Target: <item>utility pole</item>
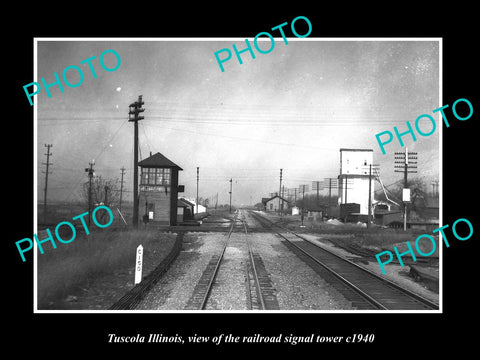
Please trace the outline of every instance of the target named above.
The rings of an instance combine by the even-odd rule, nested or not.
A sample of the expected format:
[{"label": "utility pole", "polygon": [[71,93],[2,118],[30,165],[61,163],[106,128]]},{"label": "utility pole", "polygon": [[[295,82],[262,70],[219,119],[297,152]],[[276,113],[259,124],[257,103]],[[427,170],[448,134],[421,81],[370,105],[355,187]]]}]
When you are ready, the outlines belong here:
[{"label": "utility pole", "polygon": [[304,224],[304,207],[305,191],[305,185],[301,185],[302,189],[303,196],[302,198],[302,202],[301,219],[301,225],[303,228]]},{"label": "utility pole", "polygon": [[133,224],[134,228],[138,228],[138,121],[144,119],[144,117],[138,114],[142,112],[146,109],[141,108],[144,103],[142,100],[142,95],[140,95],[137,102],[135,102],[129,105],[129,122],[134,122],[134,173],[133,196]]},{"label": "utility pole", "polygon": [[432,180],[431,186],[432,184],[432,196],[437,196],[439,195],[438,191],[439,181],[437,180],[433,181]]},{"label": "utility pole", "polygon": [[[404,172],[404,190],[408,188],[408,180],[407,173],[416,173],[416,167],[417,161],[412,161],[417,159],[417,152],[408,152],[407,146],[405,149],[405,153],[395,152],[395,172]],[[410,202],[409,197],[408,199],[402,198],[403,203],[404,207],[404,231],[406,231],[407,225],[407,218],[408,202]]]},{"label": "utility pole", "polygon": [[230,184],[230,192],[229,190],[230,199],[229,212],[231,213],[232,196],[232,178],[229,180]]},{"label": "utility pole", "polygon": [[123,187],[124,179],[123,181],[125,170],[124,166],[122,166],[121,171],[121,186],[120,193],[119,206],[119,210],[121,213],[122,201]]},{"label": "utility pole", "polygon": [[[408,171],[408,150],[406,146],[405,150],[404,165],[404,189],[406,189],[408,185],[407,177]],[[405,200],[407,200],[402,198],[404,206],[404,231],[406,231],[407,227],[407,210],[408,206]],[[403,193],[402,196],[403,198]]]},{"label": "utility pole", "polygon": [[104,188],[104,205],[107,206],[108,206],[108,185],[105,185]]},{"label": "utility pole", "polygon": [[279,195],[279,209],[280,215],[282,214],[283,206],[283,201],[281,199],[282,183],[282,173],[283,169],[280,169],[280,178]]},{"label": "utility pole", "polygon": [[[379,165],[375,164],[369,164],[368,167],[369,178],[368,203],[368,209],[367,211],[368,215],[367,224],[367,228],[371,228],[372,208],[372,168],[378,175],[379,173]],[[363,169],[363,171],[367,171],[367,164]]]},{"label": "utility pole", "polygon": [[371,226],[371,208],[372,204],[371,199],[371,187],[372,177],[371,179],[372,171],[372,164],[370,164],[369,167],[369,185],[368,210],[368,215],[367,228],[370,228]]},{"label": "utility pole", "polygon": [[[331,196],[332,186],[338,186],[338,184],[337,179],[333,178],[324,178],[324,184],[328,183],[329,194],[328,201],[328,211],[330,210],[331,204]],[[327,215],[328,217],[328,213],[327,211]]]},{"label": "utility pole", "polygon": [[331,205],[331,192],[332,182],[332,178],[329,178],[329,191],[328,206],[327,215],[328,217]]},{"label": "utility pole", "polygon": [[348,181],[348,176],[349,175],[345,174],[345,199],[344,203],[347,203],[347,197]]},{"label": "utility pole", "polygon": [[49,157],[53,154],[50,153],[50,148],[54,145],[50,144],[44,144],[45,147],[47,147],[47,153],[45,154],[47,157],[47,162],[41,164],[46,165],[45,176],[44,200],[43,223],[46,224],[47,218],[47,194],[48,182],[49,166],[51,165],[49,161]]},{"label": "utility pole", "polygon": [[196,188],[196,214],[198,214],[198,210],[199,190],[199,167],[197,167],[197,171]]},{"label": "utility pole", "polygon": [[88,200],[88,216],[89,214],[88,221],[88,226],[90,226],[91,220],[92,200],[91,187],[92,189],[92,180],[94,175],[94,171],[93,166],[95,163],[93,159],[89,164],[90,167],[89,168],[85,168],[85,172],[87,172],[89,177],[89,181]]}]

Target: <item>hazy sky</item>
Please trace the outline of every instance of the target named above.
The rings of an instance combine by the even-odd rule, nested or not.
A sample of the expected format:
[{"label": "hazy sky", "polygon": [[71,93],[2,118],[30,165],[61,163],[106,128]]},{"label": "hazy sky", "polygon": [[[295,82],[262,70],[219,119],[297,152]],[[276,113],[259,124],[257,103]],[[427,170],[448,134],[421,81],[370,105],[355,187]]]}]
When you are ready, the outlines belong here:
[{"label": "hazy sky", "polygon": [[[289,39],[288,45],[276,37],[274,50],[268,54],[258,54],[253,60],[248,52],[242,54],[243,64],[239,64],[234,54],[224,65],[226,72],[221,72],[214,55],[215,51],[235,45],[242,50],[245,46],[244,39],[171,41],[38,41],[38,82],[43,76],[47,83],[54,82],[54,71],[61,77],[65,66],[76,65],[83,69],[84,82],[74,89],[65,85],[63,94],[57,86],[51,88],[52,97],[48,98],[44,89],[37,96],[38,193],[42,193],[44,181],[45,144],[53,144],[49,182],[49,200],[76,200],[82,182],[87,180],[85,169],[91,159],[95,159],[95,173],[106,178],[120,178],[120,167],[126,167],[125,186],[131,198],[133,178],[133,123],[128,122],[128,106],[143,94],[145,120],[139,121],[139,138],[142,158],[159,151],[185,170],[180,173],[180,183],[185,185],[185,196],[194,197],[196,189],[196,167],[200,166],[200,196],[207,197],[219,194],[219,202],[228,203],[229,179],[233,177],[233,203],[255,203],[279,188],[279,169],[283,167],[283,183],[288,188],[339,175],[339,148],[369,148],[374,150],[374,163],[379,164],[382,181],[387,185],[403,178],[401,173],[394,173],[394,151],[404,151],[396,141],[386,146],[387,155],[382,155],[374,134],[397,127],[406,130],[406,121],[414,122],[417,117],[439,107],[439,41],[325,41],[321,39]],[[419,176],[429,182],[439,179],[439,125],[430,137],[418,137],[417,143],[405,137],[408,149],[419,153]],[[105,72],[97,59],[107,49],[114,49],[121,56],[121,65],[115,72]],[[98,57],[92,63],[99,78],[93,78],[87,64],[79,62],[94,55]],[[108,53],[104,58],[107,66],[114,67],[117,59]],[[66,73],[71,84],[77,82],[75,70]]]}]

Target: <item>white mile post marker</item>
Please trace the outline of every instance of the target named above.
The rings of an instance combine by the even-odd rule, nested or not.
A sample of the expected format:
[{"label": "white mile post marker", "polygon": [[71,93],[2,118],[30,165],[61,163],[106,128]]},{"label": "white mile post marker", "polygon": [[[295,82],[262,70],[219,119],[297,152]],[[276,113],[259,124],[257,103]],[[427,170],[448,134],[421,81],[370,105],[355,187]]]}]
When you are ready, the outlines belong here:
[{"label": "white mile post marker", "polygon": [[142,276],[143,256],[143,247],[141,244],[137,247],[136,251],[136,255],[135,272],[135,285],[141,282]]}]

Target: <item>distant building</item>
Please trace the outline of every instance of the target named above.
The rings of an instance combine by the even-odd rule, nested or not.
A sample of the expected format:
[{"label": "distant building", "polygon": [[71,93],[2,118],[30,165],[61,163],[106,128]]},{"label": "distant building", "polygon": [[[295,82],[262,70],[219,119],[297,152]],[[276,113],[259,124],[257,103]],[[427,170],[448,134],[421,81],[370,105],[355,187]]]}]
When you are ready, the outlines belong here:
[{"label": "distant building", "polygon": [[197,205],[195,200],[191,199],[183,198],[181,198],[182,200],[187,202],[190,203],[193,208],[193,213],[195,214],[199,213],[203,213],[207,212],[207,208],[204,206],[199,204]]},{"label": "distant building", "polygon": [[190,202],[183,198],[179,198],[177,204],[177,219],[178,223],[188,221],[194,220],[194,204],[190,203]]},{"label": "distant building", "polygon": [[264,204],[264,208],[266,212],[280,212],[282,208],[282,203],[283,205],[283,211],[287,209],[290,202],[286,199],[280,196],[276,195],[275,196],[268,198],[262,198],[262,203]]},{"label": "distant building", "polygon": [[369,165],[373,164],[373,149],[350,149],[340,148],[340,175],[338,176],[339,198],[339,204],[347,204],[352,203],[359,204],[359,214],[368,214],[369,192],[369,183],[371,180],[371,201],[373,205],[374,184],[372,180],[375,176],[369,177]]},{"label": "distant building", "polygon": [[300,208],[297,206],[293,206],[291,209],[291,215],[300,215]]},{"label": "distant building", "polygon": [[178,191],[179,193],[178,177],[179,171],[184,170],[160,153],[157,153],[137,163],[141,169],[139,192],[139,214],[143,214],[144,221],[150,221],[167,225],[177,225]]},{"label": "distant building", "polygon": [[322,205],[316,205],[312,206],[309,206],[304,209],[307,213],[307,220],[317,221],[321,221],[327,210],[328,206]]}]

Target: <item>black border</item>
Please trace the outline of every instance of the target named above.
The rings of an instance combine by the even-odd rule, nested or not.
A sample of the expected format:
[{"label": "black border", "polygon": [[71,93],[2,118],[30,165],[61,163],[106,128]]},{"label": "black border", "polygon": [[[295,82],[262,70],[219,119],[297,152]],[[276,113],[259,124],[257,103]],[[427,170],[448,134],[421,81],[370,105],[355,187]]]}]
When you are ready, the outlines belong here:
[{"label": "black border", "polygon": [[[300,351],[351,350],[357,354],[387,356],[398,351],[406,355],[424,353],[431,355],[459,344],[464,353],[475,344],[474,331],[467,326],[475,313],[475,286],[478,215],[473,210],[477,198],[475,172],[476,159],[475,132],[479,112],[478,89],[474,90],[474,82],[479,79],[476,64],[475,10],[473,6],[457,4],[423,9],[416,4],[396,3],[379,8],[362,4],[355,8],[342,2],[337,9],[324,7],[321,2],[314,8],[293,8],[276,4],[263,11],[243,3],[212,6],[193,9],[187,4],[176,10],[157,4],[109,4],[103,9],[85,3],[83,8],[69,11],[67,7],[42,7],[19,10],[14,28],[7,22],[2,25],[7,41],[8,84],[4,89],[4,134],[13,139],[4,150],[4,189],[8,223],[3,223],[7,233],[2,244],[8,266],[4,274],[7,279],[4,290],[5,311],[8,318],[6,344],[14,350],[21,351],[26,345],[34,351],[62,355],[58,347],[70,349],[67,354],[97,355],[105,350],[112,354],[132,350],[136,353],[153,351],[160,356],[166,356],[165,350],[191,350],[199,354],[204,351],[236,351],[242,348],[252,351],[262,348],[280,350],[286,354]],[[20,261],[14,242],[33,233],[33,108],[29,107],[22,86],[33,80],[33,37],[184,37],[250,37],[300,15],[308,17],[313,25],[312,37],[443,37],[443,104],[451,104],[459,98],[468,98],[474,106],[474,117],[464,122],[453,120],[450,128],[443,128],[443,218],[445,224],[452,224],[457,218],[467,218],[473,223],[475,231],[471,239],[464,242],[453,240],[450,248],[444,248],[444,314],[157,314],[33,314],[33,284],[32,257],[25,264]],[[107,344],[107,334],[114,333],[125,335],[146,334],[150,332],[186,336],[194,334],[211,336],[224,332],[239,336],[259,333],[263,335],[293,334],[304,335],[315,333],[333,336],[347,336],[354,333],[375,333],[375,343],[345,346],[320,344],[291,346],[269,345],[213,345]],[[9,106],[13,97],[15,106]],[[386,352],[378,352],[378,346]]]}]

